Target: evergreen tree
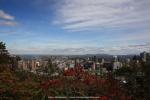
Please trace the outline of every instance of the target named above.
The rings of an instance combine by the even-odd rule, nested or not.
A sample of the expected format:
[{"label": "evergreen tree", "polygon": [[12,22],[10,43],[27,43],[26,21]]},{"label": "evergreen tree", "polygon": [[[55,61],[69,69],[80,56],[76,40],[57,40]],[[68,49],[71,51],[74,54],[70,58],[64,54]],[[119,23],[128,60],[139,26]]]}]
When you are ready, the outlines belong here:
[{"label": "evergreen tree", "polygon": [[9,64],[10,62],[10,57],[8,51],[6,49],[5,43],[1,42],[0,43],[0,64]]},{"label": "evergreen tree", "polygon": [[51,75],[56,71],[56,69],[55,67],[57,66],[54,66],[51,59],[48,59],[47,69],[46,67],[48,75],[52,76]]}]

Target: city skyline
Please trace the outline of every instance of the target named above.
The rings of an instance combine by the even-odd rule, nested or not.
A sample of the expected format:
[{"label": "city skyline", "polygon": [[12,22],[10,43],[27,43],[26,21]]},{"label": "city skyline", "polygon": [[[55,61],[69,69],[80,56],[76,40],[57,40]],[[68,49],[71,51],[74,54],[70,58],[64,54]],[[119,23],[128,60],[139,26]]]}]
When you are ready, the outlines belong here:
[{"label": "city skyline", "polygon": [[150,45],[150,5],[150,1],[148,0],[101,0],[60,0],[62,1],[54,0],[18,0],[0,0],[0,40],[5,42],[10,53],[15,54],[98,54],[102,53],[109,54],[138,54],[143,51],[149,51]]}]

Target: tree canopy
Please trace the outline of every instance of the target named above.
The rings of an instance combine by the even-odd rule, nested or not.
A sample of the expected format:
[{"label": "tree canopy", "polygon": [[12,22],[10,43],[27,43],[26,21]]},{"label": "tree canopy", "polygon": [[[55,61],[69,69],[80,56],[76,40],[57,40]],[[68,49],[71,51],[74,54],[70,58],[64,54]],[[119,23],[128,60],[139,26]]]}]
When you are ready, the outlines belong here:
[{"label": "tree canopy", "polygon": [[9,64],[10,62],[10,57],[8,51],[6,50],[6,46],[4,42],[0,42],[0,64]]}]

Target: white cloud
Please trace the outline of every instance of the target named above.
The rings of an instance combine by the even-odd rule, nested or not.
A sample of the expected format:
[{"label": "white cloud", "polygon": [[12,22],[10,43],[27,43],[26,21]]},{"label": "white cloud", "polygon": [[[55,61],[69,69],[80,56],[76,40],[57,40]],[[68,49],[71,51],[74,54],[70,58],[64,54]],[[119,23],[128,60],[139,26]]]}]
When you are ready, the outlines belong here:
[{"label": "white cloud", "polygon": [[0,21],[0,26],[16,26],[17,24],[17,22],[13,21]]},{"label": "white cloud", "polygon": [[150,42],[149,39],[150,41],[150,32],[148,31],[144,31],[146,32],[142,32],[136,33],[138,32],[134,33],[127,33],[125,34],[124,32],[124,34],[117,37],[111,40],[106,40],[113,43],[117,43],[116,44],[118,43],[121,44],[125,42],[127,43],[130,42],[142,42],[142,43],[147,41]]},{"label": "white cloud", "polygon": [[15,17],[7,13],[0,9],[0,26],[16,26],[17,24],[16,20],[15,22]]},{"label": "white cloud", "polygon": [[2,10],[0,10],[0,19],[9,20],[14,20],[14,16],[11,15],[7,13]]},{"label": "white cloud", "polygon": [[64,29],[71,30],[80,30],[96,28],[105,27],[109,28],[116,27],[122,27],[120,26],[127,27],[131,27],[138,26],[140,27],[146,24],[150,26],[150,9],[150,1],[148,0],[64,0],[63,6],[62,4],[57,10],[57,22],[58,22],[62,25]]},{"label": "white cloud", "polygon": [[43,43],[29,42],[31,43],[27,45],[23,45],[21,44],[26,44],[27,41],[22,41],[24,42],[19,41],[21,42],[18,42],[13,45],[9,46],[10,49],[9,50],[11,53],[30,54],[28,53],[33,54],[72,54],[103,54],[101,53],[108,54],[137,54],[143,51],[149,51],[150,45],[150,43],[149,42],[145,43],[139,43],[141,44],[136,43],[132,44],[124,44],[120,43],[120,45],[112,45],[111,47],[109,46],[102,46],[96,45],[98,46],[86,45],[89,43],[86,43],[88,42],[79,44],[76,42],[69,42],[67,43],[59,41],[52,41]]},{"label": "white cloud", "polygon": [[35,47],[19,48],[14,48],[9,49],[10,52],[14,54],[19,54],[17,53],[24,54],[68,54],[72,55],[77,54],[114,54],[112,55],[121,54],[139,54],[141,52],[145,51],[149,51],[150,44],[149,46],[131,45],[133,46],[131,46],[127,47],[129,46],[116,47],[106,48],[94,47],[86,48],[88,47],[74,48],[63,48],[65,49],[58,48],[54,49],[56,48],[50,48],[48,49],[43,47],[39,48],[40,47]]}]

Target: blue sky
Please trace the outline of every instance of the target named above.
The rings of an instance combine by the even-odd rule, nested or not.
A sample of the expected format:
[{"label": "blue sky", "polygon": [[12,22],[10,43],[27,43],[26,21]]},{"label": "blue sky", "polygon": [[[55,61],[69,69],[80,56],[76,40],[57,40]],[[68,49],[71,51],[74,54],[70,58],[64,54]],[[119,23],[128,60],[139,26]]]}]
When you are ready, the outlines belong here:
[{"label": "blue sky", "polygon": [[4,41],[7,45],[9,52],[13,54],[95,54],[99,53],[114,54],[137,54],[143,51],[149,51],[150,49],[150,0],[0,0],[0,41]]}]

